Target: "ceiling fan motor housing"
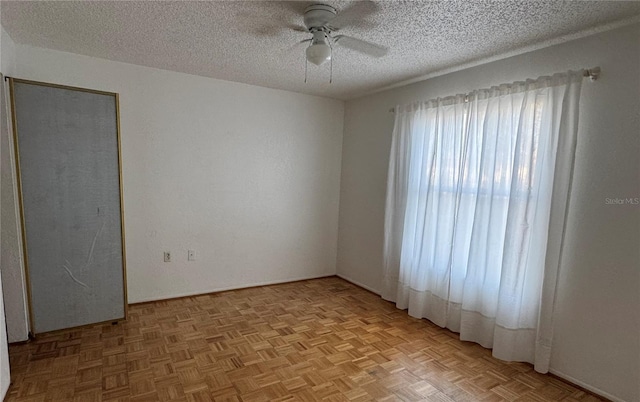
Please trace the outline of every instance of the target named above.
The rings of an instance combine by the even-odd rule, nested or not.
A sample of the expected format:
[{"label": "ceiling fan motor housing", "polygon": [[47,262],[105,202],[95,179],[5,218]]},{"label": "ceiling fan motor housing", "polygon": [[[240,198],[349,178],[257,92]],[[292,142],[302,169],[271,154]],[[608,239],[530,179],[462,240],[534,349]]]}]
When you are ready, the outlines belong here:
[{"label": "ceiling fan motor housing", "polygon": [[312,39],[307,39],[301,42],[310,42],[310,46],[306,48],[306,60],[317,65],[321,65],[326,62],[332,60],[332,43],[338,43],[342,46],[376,57],[382,57],[387,53],[387,48],[365,41],[344,35],[332,36],[332,31],[337,29],[333,26],[338,11],[334,7],[324,4],[313,4],[306,8],[304,14],[304,23],[309,33],[313,35]]},{"label": "ceiling fan motor housing", "polygon": [[310,6],[305,9],[304,18],[304,24],[310,31],[314,29],[325,28],[326,30],[326,24],[330,21],[335,18],[337,12],[335,8],[331,6],[323,4],[315,4]]}]

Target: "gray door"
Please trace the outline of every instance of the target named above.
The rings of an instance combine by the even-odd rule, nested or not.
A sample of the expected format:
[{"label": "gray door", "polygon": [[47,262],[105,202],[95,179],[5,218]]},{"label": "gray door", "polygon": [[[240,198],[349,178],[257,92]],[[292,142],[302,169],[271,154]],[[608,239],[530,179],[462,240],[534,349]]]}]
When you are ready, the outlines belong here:
[{"label": "gray door", "polygon": [[25,257],[30,295],[30,308],[33,332],[38,333],[123,318],[126,310],[126,296],[124,279],[123,224],[122,220],[117,105],[117,95],[12,79],[12,96],[15,121],[15,132],[25,246]]}]

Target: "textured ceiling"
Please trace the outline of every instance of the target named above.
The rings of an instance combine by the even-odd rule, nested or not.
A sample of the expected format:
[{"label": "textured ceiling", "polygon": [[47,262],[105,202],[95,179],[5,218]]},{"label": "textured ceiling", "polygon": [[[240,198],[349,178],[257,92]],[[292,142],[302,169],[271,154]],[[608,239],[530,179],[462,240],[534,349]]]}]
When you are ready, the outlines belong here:
[{"label": "textured ceiling", "polygon": [[306,6],[316,2],[227,1],[193,2],[120,1],[82,2],[1,2],[1,23],[15,42],[141,65],[263,86],[347,100],[373,90],[450,67],[493,56],[604,24],[640,15],[640,2],[597,1],[463,0],[458,1],[379,1],[375,2],[325,1],[338,9],[347,11],[339,23],[345,26],[338,32],[390,47],[388,54],[380,59],[371,58],[342,47],[334,49],[333,83],[329,85],[329,65],[308,65],[308,81],[305,85],[304,44],[295,44],[311,35],[287,27],[302,24],[302,13]]}]

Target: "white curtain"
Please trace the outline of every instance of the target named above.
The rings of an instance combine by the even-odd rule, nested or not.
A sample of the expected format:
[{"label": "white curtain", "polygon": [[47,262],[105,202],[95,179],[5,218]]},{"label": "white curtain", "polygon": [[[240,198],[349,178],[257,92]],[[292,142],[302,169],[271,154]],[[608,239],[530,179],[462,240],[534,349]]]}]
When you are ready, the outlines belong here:
[{"label": "white curtain", "polygon": [[383,298],[393,301],[412,316],[424,318],[459,333],[462,340],[473,341],[493,350],[493,356],[504,360],[532,362],[540,373],[548,371],[552,336],[557,273],[561,263],[562,245],[576,143],[578,107],[582,78],[580,70],[477,91],[470,94],[397,107],[390,159],[385,221]]}]

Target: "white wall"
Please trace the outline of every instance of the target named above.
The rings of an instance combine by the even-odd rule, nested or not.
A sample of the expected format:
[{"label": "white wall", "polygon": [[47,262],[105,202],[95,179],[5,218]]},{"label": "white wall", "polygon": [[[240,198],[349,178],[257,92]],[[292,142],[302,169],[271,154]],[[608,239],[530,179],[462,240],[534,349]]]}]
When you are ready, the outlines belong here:
[{"label": "white wall", "polygon": [[446,75],[347,102],[345,109],[337,273],[376,292],[381,289],[384,210],[387,169],[394,115],[388,110],[395,105],[465,92],[498,84],[574,69],[602,66],[602,77],[596,82],[584,81],[581,101],[579,138],[564,260],[559,281],[555,335],[551,366],[554,373],[616,400],[640,401],[640,205],[607,206],[605,198],[640,197],[640,24],[622,28]]},{"label": "white wall", "polygon": [[[6,198],[7,190],[12,193],[11,188],[5,189],[5,177],[8,171],[7,164],[10,158],[7,149],[8,132],[7,119],[4,94],[0,92],[0,134],[1,138],[0,151],[0,158],[2,181],[2,185],[0,189],[0,195],[2,208],[2,212],[0,216],[0,241],[1,245],[0,250],[0,271],[4,274],[0,276],[0,400],[3,400],[10,385],[10,376],[8,352],[8,343],[6,327],[6,319],[11,319],[8,313],[5,318],[5,311],[12,306],[7,305],[5,310],[5,299],[2,291],[10,281],[5,281],[4,273],[8,265],[12,263],[12,256],[16,255],[5,249],[6,237],[6,232],[5,227],[11,224],[11,216],[7,217],[5,213],[5,209],[13,211],[14,206],[6,206]],[[15,47],[11,39],[4,30],[0,26],[0,71],[4,75],[10,75],[14,73],[15,65]],[[22,315],[26,314],[23,306]]]},{"label": "white wall", "polygon": [[[331,275],[335,273],[340,170],[344,104],[340,101],[177,73],[21,45],[17,45],[17,75],[21,78],[116,92],[120,98],[128,291],[130,303],[209,292],[217,290]],[[187,249],[197,250],[197,261],[187,262]],[[173,262],[163,263],[164,250],[171,251]]]}]

